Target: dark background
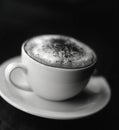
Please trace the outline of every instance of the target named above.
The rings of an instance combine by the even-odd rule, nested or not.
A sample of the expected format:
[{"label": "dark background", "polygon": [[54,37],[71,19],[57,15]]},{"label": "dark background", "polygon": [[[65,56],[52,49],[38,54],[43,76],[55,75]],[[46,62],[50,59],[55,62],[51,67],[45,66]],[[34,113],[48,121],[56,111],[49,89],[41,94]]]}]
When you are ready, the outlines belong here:
[{"label": "dark background", "polygon": [[33,36],[43,34],[61,34],[71,36],[80,40],[91,46],[97,54],[98,58],[97,71],[97,75],[103,75],[108,81],[112,91],[112,97],[108,105],[104,109],[97,113],[91,116],[82,119],[65,121],[53,120],[37,117],[30,115],[19,110],[13,107],[1,98],[0,99],[0,130],[25,130],[50,129],[86,129],[94,129],[98,130],[109,129],[116,129],[115,123],[118,121],[118,111],[117,106],[118,100],[117,96],[118,92],[118,79],[119,79],[117,67],[119,66],[118,61],[118,43],[116,38],[117,18],[117,0],[38,0],[0,0],[0,64],[6,60],[17,55],[20,55],[20,49],[23,42],[27,39]]}]

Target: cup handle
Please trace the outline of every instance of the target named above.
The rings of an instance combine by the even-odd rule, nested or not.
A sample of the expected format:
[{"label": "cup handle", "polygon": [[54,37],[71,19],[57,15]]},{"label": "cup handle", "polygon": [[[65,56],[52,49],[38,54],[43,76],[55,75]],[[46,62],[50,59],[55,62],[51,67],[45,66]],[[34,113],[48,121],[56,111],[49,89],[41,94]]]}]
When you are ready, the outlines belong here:
[{"label": "cup handle", "polygon": [[20,69],[25,73],[26,76],[27,74],[27,70],[26,66],[21,63],[12,63],[8,65],[5,70],[5,77],[8,83],[20,89],[28,91],[32,91],[32,89],[28,86],[30,85],[19,85],[14,82],[11,77],[11,75],[13,72],[15,70],[19,68]]}]

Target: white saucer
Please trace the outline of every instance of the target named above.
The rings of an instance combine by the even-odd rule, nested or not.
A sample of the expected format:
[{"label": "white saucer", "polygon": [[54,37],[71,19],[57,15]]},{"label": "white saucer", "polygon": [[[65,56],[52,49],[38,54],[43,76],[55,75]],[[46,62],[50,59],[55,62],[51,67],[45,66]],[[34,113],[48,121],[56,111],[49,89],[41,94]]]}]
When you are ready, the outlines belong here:
[{"label": "white saucer", "polygon": [[[7,61],[1,65],[0,70],[0,94],[2,98],[15,107],[23,111],[31,114],[34,115],[47,118],[58,119],[71,119],[84,117],[95,113],[97,112],[106,106],[110,99],[111,95],[110,87],[104,77],[92,77],[89,82],[85,90],[75,97],[69,100],[62,101],[58,102],[46,100],[35,95],[31,92],[27,92],[16,88],[13,86],[8,85],[8,84],[5,79],[4,75],[4,71],[7,65],[12,62],[18,62],[20,61],[20,57],[16,57]],[[17,82],[19,80],[17,75],[14,78],[16,77]]]}]

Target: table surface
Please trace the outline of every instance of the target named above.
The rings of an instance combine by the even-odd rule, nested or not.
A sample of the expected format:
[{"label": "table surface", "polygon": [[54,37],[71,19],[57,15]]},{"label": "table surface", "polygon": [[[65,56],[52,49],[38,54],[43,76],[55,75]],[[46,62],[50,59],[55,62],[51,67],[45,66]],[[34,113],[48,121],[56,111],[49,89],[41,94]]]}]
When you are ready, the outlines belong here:
[{"label": "table surface", "polygon": [[0,60],[0,64],[1,64],[8,59],[15,56],[20,55],[20,49],[22,44],[26,39],[36,35],[45,34],[61,34],[71,36],[76,38],[84,42],[93,48],[97,54],[98,58],[97,67],[97,75],[103,75],[108,81],[112,91],[112,97],[108,105],[102,110],[95,114],[91,116],[80,119],[72,120],[55,120],[42,118],[31,115],[23,112],[13,107],[0,97],[0,130],[25,130],[50,129],[77,129],[77,128],[102,130],[109,128],[113,128],[113,121],[115,122],[118,116],[117,112],[117,106],[118,78],[118,74],[117,69],[119,65],[117,61],[118,49],[118,45],[116,41],[114,41],[115,37],[113,30],[115,26],[113,18],[117,15],[114,11],[116,7],[114,3],[110,1],[106,4],[107,0],[103,1],[102,0],[95,2],[92,0],[90,2],[86,0],[78,2],[77,0],[61,1],[56,2],[53,0],[49,2],[45,1],[38,2],[35,0],[34,3],[32,1],[14,0],[2,0],[0,15]]}]

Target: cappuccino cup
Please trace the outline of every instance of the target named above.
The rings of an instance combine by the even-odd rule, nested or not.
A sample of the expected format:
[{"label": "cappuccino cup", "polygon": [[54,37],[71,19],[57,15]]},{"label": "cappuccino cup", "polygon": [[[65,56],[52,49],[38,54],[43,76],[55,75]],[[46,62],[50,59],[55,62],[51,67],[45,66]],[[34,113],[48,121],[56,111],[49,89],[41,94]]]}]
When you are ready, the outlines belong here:
[{"label": "cappuccino cup", "polygon": [[[89,47],[85,44],[73,38],[67,36],[53,35],[45,35],[41,36],[37,36],[29,39],[24,42],[21,48],[21,62],[11,63],[6,67],[5,72],[5,77],[7,82],[13,86],[23,90],[31,92],[38,96],[42,97],[49,100],[59,101],[68,99],[75,96],[81,92],[86,86],[95,68],[97,58],[95,52]],[[46,46],[46,42],[50,45],[49,38],[50,40],[54,39],[58,42],[51,43],[53,44],[56,43],[55,48],[58,44],[58,48],[59,46],[58,39],[63,39],[64,41],[68,39],[68,40],[67,44],[63,43],[60,44],[60,49],[57,51],[61,51],[54,54],[55,49],[53,51],[53,55],[51,56],[51,55],[52,49],[47,51],[46,47],[44,52],[41,52],[42,49],[35,48],[35,44],[37,47],[42,43]],[[20,85],[14,82],[11,75],[12,75],[15,70],[18,70],[16,69],[21,69],[26,76],[26,81],[29,85]],[[73,45],[77,42],[78,48],[83,48],[87,47],[89,51],[92,56],[91,59],[89,55],[87,50],[87,55],[80,49],[76,50]],[[65,51],[68,55],[64,58],[64,50],[68,50]],[[39,55],[35,55],[36,50],[39,51]],[[65,49],[65,48],[70,45],[70,50]],[[75,53],[72,52],[73,48],[74,48]],[[90,59],[91,60],[86,60],[88,55],[88,59]],[[74,42],[69,43],[70,40]],[[45,55],[47,52],[47,58]],[[54,60],[56,59],[60,61],[58,61]],[[73,54],[71,55],[69,56],[69,54]],[[69,58],[67,61],[67,57]],[[77,59],[79,60],[77,63]],[[48,39],[46,40],[43,39]],[[78,58],[75,57],[77,56]]]}]

